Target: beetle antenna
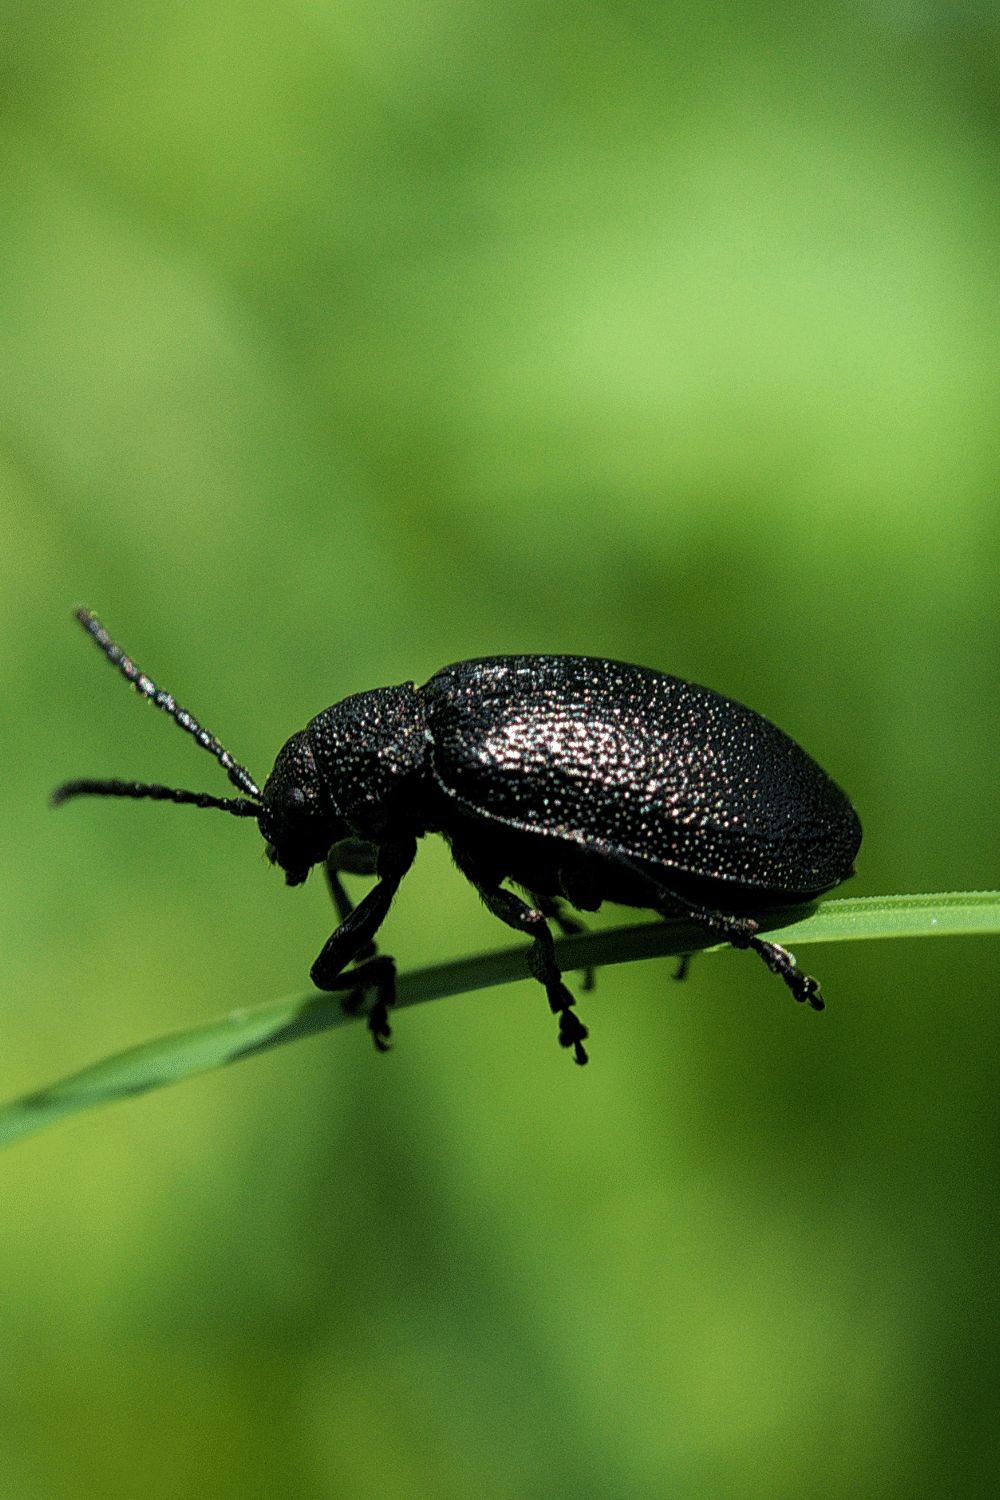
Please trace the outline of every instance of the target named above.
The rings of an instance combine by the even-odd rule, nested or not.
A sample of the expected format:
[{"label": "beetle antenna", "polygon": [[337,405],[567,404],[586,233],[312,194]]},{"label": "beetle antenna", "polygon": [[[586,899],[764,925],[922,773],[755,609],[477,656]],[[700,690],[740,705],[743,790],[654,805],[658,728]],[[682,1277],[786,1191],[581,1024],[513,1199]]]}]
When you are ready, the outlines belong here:
[{"label": "beetle antenna", "polygon": [[[165,712],[203,748],[209,751],[225,770],[230,781],[237,789],[259,802],[262,795],[247,769],[237,763],[220,742],[204,728],[166,692],[159,689],[114,642],[96,617],[88,609],[81,607],[75,611],[75,616],[109,660],[125,677],[138,692]],[[143,787],[142,783],[107,782],[69,782],[56,793],[55,801],[61,801],[67,796],[81,794],[84,788],[88,794],[113,796],[152,797],[162,800],[191,800],[202,795],[190,793],[175,795],[164,788],[145,788],[136,791],[104,790],[99,788]],[[238,799],[216,799],[197,804],[203,806],[222,806],[232,812]],[[67,786],[78,790],[67,791]]]},{"label": "beetle antenna", "polygon": [[148,784],[111,779],[105,780],[84,779],[67,782],[58,787],[51,796],[51,805],[56,806],[74,797],[85,795],[125,798],[136,800],[146,799],[194,805],[200,808],[217,808],[238,817],[258,817],[261,812],[261,804],[241,798],[220,798],[208,794],[166,787],[158,784]]}]

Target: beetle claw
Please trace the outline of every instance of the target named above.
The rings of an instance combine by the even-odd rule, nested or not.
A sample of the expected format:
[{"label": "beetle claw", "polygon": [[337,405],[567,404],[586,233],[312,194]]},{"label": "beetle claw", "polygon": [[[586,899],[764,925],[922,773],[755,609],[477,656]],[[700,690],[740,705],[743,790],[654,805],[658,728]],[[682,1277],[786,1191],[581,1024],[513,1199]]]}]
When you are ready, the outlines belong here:
[{"label": "beetle claw", "polygon": [[559,1041],[561,1046],[573,1049],[575,1062],[582,1066],[588,1062],[588,1055],[582,1044],[589,1034],[587,1029],[572,1010],[568,1007],[559,1011]]},{"label": "beetle claw", "polygon": [[367,1027],[372,1036],[376,1050],[382,1053],[392,1050],[390,1042],[392,1032],[388,1017],[388,1007],[385,1001],[378,998],[369,1012],[367,1020]]}]

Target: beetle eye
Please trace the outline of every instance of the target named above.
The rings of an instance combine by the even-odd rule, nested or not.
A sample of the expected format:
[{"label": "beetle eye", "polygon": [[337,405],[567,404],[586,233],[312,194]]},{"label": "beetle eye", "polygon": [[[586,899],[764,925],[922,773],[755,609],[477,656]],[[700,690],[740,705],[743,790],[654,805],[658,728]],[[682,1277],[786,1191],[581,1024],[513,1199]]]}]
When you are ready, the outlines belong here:
[{"label": "beetle eye", "polygon": [[304,792],[299,786],[291,786],[285,793],[284,799],[289,810],[297,810],[305,806],[307,800]]}]

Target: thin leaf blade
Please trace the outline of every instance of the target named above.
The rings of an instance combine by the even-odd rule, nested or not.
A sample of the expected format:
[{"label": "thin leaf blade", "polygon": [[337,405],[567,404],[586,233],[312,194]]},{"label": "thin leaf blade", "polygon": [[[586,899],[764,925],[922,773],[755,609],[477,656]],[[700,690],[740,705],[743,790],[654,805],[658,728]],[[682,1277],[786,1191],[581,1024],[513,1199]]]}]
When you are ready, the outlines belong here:
[{"label": "thin leaf blade", "polygon": [[[312,991],[236,1012],[223,1018],[161,1038],[109,1057],[55,1084],[0,1107],[0,1149],[62,1121],[95,1108],[173,1084],[311,1034],[353,1022],[365,1011],[345,1011],[341,996]],[[772,913],[761,929],[771,941],[795,945],[890,938],[1000,933],[1000,892],[959,892],[939,894],[833,899],[818,904],[806,914]],[[689,923],[654,921],[563,938],[555,947],[563,971],[676,955],[723,946]],[[517,946],[398,976],[396,1009],[530,977],[527,946]]]}]

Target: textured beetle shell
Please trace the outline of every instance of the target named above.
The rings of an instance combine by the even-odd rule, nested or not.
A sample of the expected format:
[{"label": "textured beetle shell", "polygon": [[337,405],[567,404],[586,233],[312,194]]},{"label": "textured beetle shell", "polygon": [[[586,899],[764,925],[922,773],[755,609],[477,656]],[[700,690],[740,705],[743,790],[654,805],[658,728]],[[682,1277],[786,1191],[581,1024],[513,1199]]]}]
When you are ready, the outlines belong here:
[{"label": "textured beetle shell", "polygon": [[378,839],[408,779],[423,769],[428,754],[423,705],[412,682],[353,695],[315,717],[306,730],[326,795],[359,836]]},{"label": "textured beetle shell", "polygon": [[464,814],[528,833],[568,841],[595,853],[615,853],[667,871],[728,883],[745,897],[753,892],[807,898],[832,888],[850,875],[861,838],[861,825],[845,793],[795,742],[762,716],[708,689],[651,670],[596,658],[524,656],[487,658],[456,664],[436,674],[421,690],[432,744],[433,773],[440,791]]}]

